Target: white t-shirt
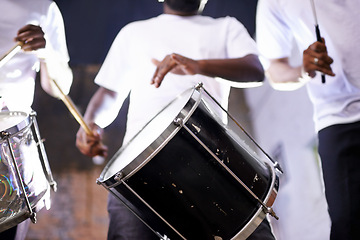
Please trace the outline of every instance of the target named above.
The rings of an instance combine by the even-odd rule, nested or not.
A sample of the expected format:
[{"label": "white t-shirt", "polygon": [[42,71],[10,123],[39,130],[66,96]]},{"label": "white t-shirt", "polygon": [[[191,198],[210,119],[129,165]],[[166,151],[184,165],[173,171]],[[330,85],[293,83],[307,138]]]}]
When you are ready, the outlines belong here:
[{"label": "white t-shirt", "polygon": [[[54,2],[47,0],[0,0],[0,56],[6,54],[15,44],[14,39],[17,35],[18,30],[27,24],[40,25],[45,34],[46,44],[46,48],[33,52],[19,52],[4,65],[0,69],[0,92],[1,100],[5,102],[9,110],[15,110],[30,111],[33,101],[36,72],[39,68],[39,61],[38,57],[43,57],[46,59],[51,52],[52,58],[57,61],[61,60],[65,63],[69,62],[69,57],[66,44],[63,20],[62,16],[57,6]],[[58,81],[58,83],[66,94],[69,90],[72,82],[70,80],[66,82]]]},{"label": "white t-shirt", "polygon": [[[329,55],[335,60],[332,66],[333,70],[336,75],[335,77],[326,76],[326,84],[321,83],[321,74],[317,74],[316,78],[309,82],[307,85],[309,96],[314,106],[314,116],[315,126],[317,131],[331,125],[352,122],[360,120],[360,68],[358,64],[360,53],[360,49],[357,44],[360,42],[360,33],[358,24],[360,20],[360,1],[328,0],[319,0],[314,2],[319,26],[321,34],[325,39]],[[310,1],[298,0],[259,0],[257,12],[257,42],[260,53],[267,59],[273,59],[287,57],[291,57],[292,45],[295,41],[302,57],[302,53],[311,44],[316,41],[315,26],[315,20]]]},{"label": "white t-shirt", "polygon": [[[227,109],[230,86],[219,82],[214,79],[200,75],[188,76],[171,74],[167,75],[159,88],[155,88],[150,82],[156,67],[151,61],[152,57],[161,61],[167,54],[176,53],[194,59],[205,59],[236,58],[243,57],[249,54],[257,54],[257,49],[254,41],[249,35],[245,27],[234,18],[228,17],[216,19],[199,15],[184,17],[175,15],[163,14],[157,17],[147,20],[130,23],[121,30],[114,41],[108,54],[95,80],[97,84],[118,93],[119,97],[119,108],[131,90],[130,103],[127,118],[127,131],[124,141],[125,142],[141,129],[155,115],[180,94],[200,82],[204,84],[205,89]],[[96,119],[96,123],[103,128],[113,121],[113,117],[101,115]]]}]

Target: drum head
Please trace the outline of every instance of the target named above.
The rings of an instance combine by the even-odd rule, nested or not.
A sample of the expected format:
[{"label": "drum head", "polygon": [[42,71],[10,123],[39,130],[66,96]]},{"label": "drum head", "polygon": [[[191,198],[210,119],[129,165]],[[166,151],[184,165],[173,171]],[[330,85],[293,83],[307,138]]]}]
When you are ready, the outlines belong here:
[{"label": "drum head", "polygon": [[28,118],[28,114],[21,112],[14,111],[10,111],[8,112],[0,112],[0,131],[5,131],[11,134],[15,133],[22,129],[29,124],[27,121],[23,121]]},{"label": "drum head", "polygon": [[[149,160],[149,155],[154,154],[154,150],[159,147],[161,141],[164,144],[166,139],[172,132],[175,128],[173,122],[179,114],[186,115],[190,114],[183,108],[188,104],[190,98],[194,97],[194,93],[199,93],[192,88],[185,91],[177,97],[171,102],[155,116],[154,116],[152,120],[145,125],[143,129],[130,140],[128,144],[124,145],[114,156],[107,165],[100,176],[99,181],[104,182],[116,174],[120,170],[126,168],[125,173],[128,174],[135,170],[144,164]],[[190,104],[189,108],[191,109],[194,104]],[[160,138],[160,141],[156,141]]]}]

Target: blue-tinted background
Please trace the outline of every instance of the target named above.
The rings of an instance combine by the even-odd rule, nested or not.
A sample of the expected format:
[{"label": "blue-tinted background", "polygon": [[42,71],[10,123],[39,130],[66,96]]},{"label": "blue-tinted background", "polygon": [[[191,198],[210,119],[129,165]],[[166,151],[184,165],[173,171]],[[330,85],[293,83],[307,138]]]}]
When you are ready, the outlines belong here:
[{"label": "blue-tinted background", "polygon": [[[59,7],[63,15],[67,34],[68,47],[72,64],[93,64],[102,63],[111,44],[118,31],[126,24],[132,21],[144,19],[158,15],[162,13],[162,4],[155,0],[59,0],[55,0]],[[255,23],[254,19],[257,0],[209,0],[204,10],[203,14],[215,17],[220,17],[228,15],[235,17],[241,21],[247,28],[252,36],[255,28]]]}]

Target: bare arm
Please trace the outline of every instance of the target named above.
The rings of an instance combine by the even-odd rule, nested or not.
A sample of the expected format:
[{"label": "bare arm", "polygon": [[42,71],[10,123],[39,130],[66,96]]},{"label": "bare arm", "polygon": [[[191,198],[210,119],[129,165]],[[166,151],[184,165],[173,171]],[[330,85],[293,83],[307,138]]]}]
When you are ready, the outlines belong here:
[{"label": "bare arm", "polygon": [[112,116],[109,116],[109,112],[112,115],[117,114],[117,111],[113,111],[113,108],[116,104],[117,93],[102,87],[100,87],[93,96],[90,101],[87,108],[84,118],[85,121],[93,132],[93,136],[87,135],[84,129],[80,127],[77,133],[76,138],[76,145],[80,152],[88,156],[97,156],[95,155],[107,156],[107,147],[101,143],[103,131],[103,129],[95,123],[96,117],[99,115],[103,115],[106,117],[112,118]]},{"label": "bare arm", "polygon": [[68,93],[70,85],[71,85],[73,76],[72,71],[69,66],[67,62],[58,61],[55,59],[40,59],[40,80],[41,86],[45,92],[51,96],[56,98],[60,98],[61,94],[56,86],[53,82],[54,80],[58,84],[61,90],[66,94]]},{"label": "bare arm", "polygon": [[200,70],[199,74],[211,77],[218,77],[237,82],[258,82],[264,80],[264,71],[260,62],[256,55],[248,55],[242,58],[231,59],[209,60],[199,60]]},{"label": "bare arm", "polygon": [[152,79],[151,83],[158,87],[160,86],[162,81],[169,72],[181,75],[192,75],[199,74],[211,77],[217,77],[236,82],[260,82],[264,80],[264,72],[261,63],[256,55],[248,55],[242,58],[228,59],[216,59],[196,60],[188,58],[178,54],[172,53],[174,54],[167,55],[162,61],[154,60],[153,58],[153,62],[157,67]]},{"label": "bare arm", "polygon": [[301,66],[299,67],[292,67],[289,62],[289,58],[283,58],[279,59],[275,59],[271,60],[269,69],[265,72],[270,82],[275,89],[280,90],[293,90],[298,88],[304,85],[304,82],[300,82],[299,79],[301,76]]},{"label": "bare arm", "polygon": [[291,90],[296,89],[304,85],[308,81],[315,77],[317,71],[330,76],[335,76],[330,66],[333,62],[332,58],[328,56],[327,50],[325,45],[325,41],[321,42],[316,42],[310,45],[303,53],[303,62],[302,66],[294,67],[291,66],[288,58],[274,59],[270,61],[270,66],[266,73],[272,85],[275,89],[282,90]]}]

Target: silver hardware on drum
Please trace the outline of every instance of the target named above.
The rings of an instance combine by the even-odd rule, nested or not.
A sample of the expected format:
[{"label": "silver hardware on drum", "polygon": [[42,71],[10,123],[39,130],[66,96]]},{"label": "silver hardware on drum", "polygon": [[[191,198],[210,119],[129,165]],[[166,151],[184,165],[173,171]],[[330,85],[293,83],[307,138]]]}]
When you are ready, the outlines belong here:
[{"label": "silver hardware on drum", "polygon": [[[279,175],[282,171],[278,163],[272,160],[254,140],[200,83],[179,95],[150,120],[141,131],[125,145],[121,147],[105,167],[97,181],[113,194],[151,230],[162,240],[189,239],[239,240],[246,239],[268,215],[278,219],[272,207],[276,197],[279,184]],[[222,118],[225,114],[230,121],[234,121],[241,130],[242,134],[236,133],[225,124]]]},{"label": "silver hardware on drum", "polygon": [[0,191],[0,232],[10,228],[29,218],[36,224],[36,213],[45,206],[49,207],[49,200],[50,188],[56,191],[56,184],[52,177],[47,157],[39,132],[35,112],[29,114],[17,111],[11,111],[7,112],[0,112],[0,180],[1,186]]},{"label": "silver hardware on drum", "polygon": [[122,172],[118,172],[114,177],[114,180],[119,182],[119,180],[120,182],[123,176],[123,173]]},{"label": "silver hardware on drum", "polygon": [[176,118],[174,121],[174,123],[178,126],[183,126],[183,119],[181,118]]},{"label": "silver hardware on drum", "polygon": [[161,237],[161,240],[172,240],[169,238],[165,235]]}]

